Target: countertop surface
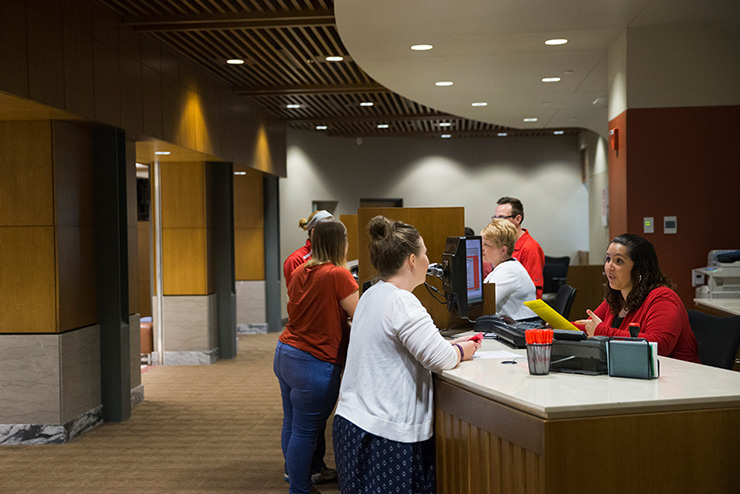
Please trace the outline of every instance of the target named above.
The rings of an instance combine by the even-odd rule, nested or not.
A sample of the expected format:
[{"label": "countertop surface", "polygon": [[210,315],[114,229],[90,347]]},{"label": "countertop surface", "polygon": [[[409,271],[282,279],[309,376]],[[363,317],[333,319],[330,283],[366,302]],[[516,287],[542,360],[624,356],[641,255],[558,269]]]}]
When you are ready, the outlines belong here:
[{"label": "countertop surface", "polygon": [[[457,368],[439,373],[436,377],[479,395],[545,419],[553,419],[715,408],[740,406],[740,373],[659,356],[661,377],[651,380],[559,373],[542,376],[529,376],[525,350],[512,348],[503,342],[486,338],[479,352],[481,356],[461,363]],[[487,353],[501,350],[519,355],[514,364],[501,363],[512,358],[481,358]]]},{"label": "countertop surface", "polygon": [[694,303],[700,306],[704,306],[725,312],[729,315],[740,315],[740,299],[697,298],[695,298]]}]

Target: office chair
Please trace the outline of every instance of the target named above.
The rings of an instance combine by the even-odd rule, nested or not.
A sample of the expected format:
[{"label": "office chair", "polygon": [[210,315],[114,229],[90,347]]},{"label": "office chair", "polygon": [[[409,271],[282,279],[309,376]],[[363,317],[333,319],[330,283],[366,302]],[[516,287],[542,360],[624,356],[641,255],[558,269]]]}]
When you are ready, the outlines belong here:
[{"label": "office chair", "polygon": [[727,369],[733,369],[735,360],[740,344],[740,316],[728,317],[721,317],[713,316],[694,310],[687,310],[691,328],[697,340],[699,357],[702,364]]},{"label": "office chair", "polygon": [[570,311],[572,307],[577,290],[578,289],[566,284],[560,287],[552,304],[551,307],[565,318],[568,319]]},{"label": "office chair", "polygon": [[543,268],[543,300],[549,303],[553,303],[558,291],[567,281],[567,273],[570,260],[570,256],[556,257],[545,256],[545,262]]}]

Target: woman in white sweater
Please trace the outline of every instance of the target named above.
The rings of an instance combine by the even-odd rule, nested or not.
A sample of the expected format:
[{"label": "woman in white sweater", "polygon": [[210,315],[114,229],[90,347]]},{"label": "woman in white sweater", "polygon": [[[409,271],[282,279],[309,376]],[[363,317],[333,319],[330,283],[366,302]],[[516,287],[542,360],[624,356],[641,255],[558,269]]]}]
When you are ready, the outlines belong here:
[{"label": "woman in white sweater", "polygon": [[369,222],[371,261],[381,279],[361,297],[355,312],[345,368],[333,428],[333,439],[340,489],[343,494],[374,492],[395,492],[413,494],[436,493],[434,462],[432,372],[454,368],[462,360],[470,359],[481,344],[462,338],[450,342],[443,338],[426,310],[412,293],[414,288],[424,283],[429,263],[423,239],[413,226],[378,216]]},{"label": "woman in white sweater", "polygon": [[536,289],[529,274],[519,261],[511,256],[517,239],[517,230],[514,224],[504,219],[492,219],[491,223],[485,227],[481,233],[483,261],[489,263],[493,266],[493,271],[485,278],[484,283],[495,283],[496,313],[518,320],[537,316],[522,303],[536,299]]}]

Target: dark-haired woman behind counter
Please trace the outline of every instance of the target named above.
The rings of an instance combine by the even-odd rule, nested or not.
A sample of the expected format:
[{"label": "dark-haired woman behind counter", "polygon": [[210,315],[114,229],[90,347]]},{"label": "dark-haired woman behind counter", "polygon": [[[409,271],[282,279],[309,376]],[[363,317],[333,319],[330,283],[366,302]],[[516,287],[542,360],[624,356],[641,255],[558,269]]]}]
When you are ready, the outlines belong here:
[{"label": "dark-haired woman behind counter", "polygon": [[604,270],[607,281],[605,288],[605,300],[595,311],[587,310],[589,319],[574,321],[591,336],[597,335],[630,337],[629,323],[638,323],[640,330],[637,336],[658,343],[658,355],[699,363],[697,342],[690,327],[686,308],[674,290],[675,286],[661,271],[653,244],[644,238],[633,234],[622,234],[612,240],[606,253]]}]

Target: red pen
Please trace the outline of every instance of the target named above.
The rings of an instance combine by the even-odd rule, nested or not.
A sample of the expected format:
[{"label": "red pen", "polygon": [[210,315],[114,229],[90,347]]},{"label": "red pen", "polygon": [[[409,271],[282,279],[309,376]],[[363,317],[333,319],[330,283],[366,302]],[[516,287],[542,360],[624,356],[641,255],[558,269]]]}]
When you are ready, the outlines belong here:
[{"label": "red pen", "polygon": [[483,340],[483,336],[484,337],[482,332],[479,332],[479,333],[469,338],[468,341],[480,342]]}]

